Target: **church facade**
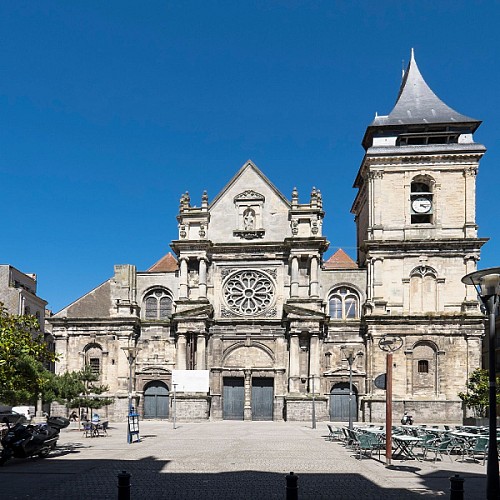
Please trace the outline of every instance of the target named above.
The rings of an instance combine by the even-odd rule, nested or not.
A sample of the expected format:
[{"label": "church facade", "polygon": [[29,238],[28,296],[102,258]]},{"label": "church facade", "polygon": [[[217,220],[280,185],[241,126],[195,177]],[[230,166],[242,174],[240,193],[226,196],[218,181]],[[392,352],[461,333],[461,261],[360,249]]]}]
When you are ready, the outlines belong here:
[{"label": "church facade", "polygon": [[[187,192],[181,197],[178,218],[178,238],[171,243],[172,251],[145,272],[132,265],[116,265],[113,277],[48,319],[60,358],[56,371],[74,371],[90,364],[115,401],[107,410],[109,419],[122,420],[128,411],[129,395],[143,418],[171,418],[174,410],[178,420],[311,420],[313,411],[318,420],[336,420],[383,421],[385,417],[385,391],[373,382],[386,372],[387,351],[393,351],[393,406],[395,417],[408,410],[419,422],[462,422],[463,408],[457,392],[463,391],[470,372],[481,365],[481,346],[484,329],[474,290],[460,283],[464,275],[475,270],[485,239],[478,238],[475,216],[475,179],[485,148],[472,138],[480,122],[452,110],[433,93],[422,77],[412,54],[394,109],[386,116],[379,116],[368,126],[363,141],[365,154],[355,180],[357,193],[351,210],[355,217],[358,247],[357,263],[340,250],[327,260],[323,259],[329,244],[322,231],[324,214],[320,190],[313,188],[304,202],[295,189],[287,199],[252,161],[246,162],[213,201],[205,194],[193,205]],[[206,376],[207,389],[176,392],[173,406],[176,373],[188,379]]]}]

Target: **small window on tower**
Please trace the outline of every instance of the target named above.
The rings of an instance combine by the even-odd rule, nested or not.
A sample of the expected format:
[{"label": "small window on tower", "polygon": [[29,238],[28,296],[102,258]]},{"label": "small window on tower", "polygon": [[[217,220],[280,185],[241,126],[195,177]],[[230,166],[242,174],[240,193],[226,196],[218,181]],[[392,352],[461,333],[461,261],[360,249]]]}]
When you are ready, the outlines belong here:
[{"label": "small window on tower", "polygon": [[410,202],[411,220],[411,224],[427,224],[433,222],[433,195],[430,183],[421,181],[412,181],[411,186]]},{"label": "small window on tower", "polygon": [[429,362],[426,360],[419,360],[418,363],[418,372],[421,373],[428,373],[429,371]]},{"label": "small window on tower", "polygon": [[98,358],[90,358],[89,361],[89,365],[91,369],[93,375],[98,376],[100,373],[100,359]]}]

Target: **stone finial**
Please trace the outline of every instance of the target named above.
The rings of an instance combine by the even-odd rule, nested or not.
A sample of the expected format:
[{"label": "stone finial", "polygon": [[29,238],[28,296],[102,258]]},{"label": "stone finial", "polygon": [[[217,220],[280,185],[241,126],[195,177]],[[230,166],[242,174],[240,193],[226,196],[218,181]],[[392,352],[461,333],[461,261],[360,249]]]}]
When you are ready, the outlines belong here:
[{"label": "stone finial", "polygon": [[204,209],[208,208],[208,195],[206,190],[204,190],[202,195],[201,208]]},{"label": "stone finial", "polygon": [[292,196],[291,198],[292,206],[297,206],[298,204],[298,192],[296,187],[294,187],[292,191]]},{"label": "stone finial", "polygon": [[317,192],[315,187],[313,187],[311,193],[310,203],[311,207],[316,208],[318,207],[318,201]]},{"label": "stone finial", "polygon": [[321,208],[322,208],[322,195],[319,189],[317,191],[317,195],[318,207]]}]

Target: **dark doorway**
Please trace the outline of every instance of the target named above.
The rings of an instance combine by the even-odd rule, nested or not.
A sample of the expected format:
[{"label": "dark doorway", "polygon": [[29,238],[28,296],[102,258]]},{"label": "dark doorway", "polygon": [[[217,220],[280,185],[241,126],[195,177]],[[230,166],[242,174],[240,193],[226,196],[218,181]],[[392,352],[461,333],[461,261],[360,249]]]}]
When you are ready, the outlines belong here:
[{"label": "dark doorway", "polygon": [[349,383],[341,383],[334,386],[333,387],[330,394],[330,420],[340,422],[349,422],[349,410],[351,413],[353,421],[357,421],[357,393],[355,388],[353,385],[353,391],[351,403],[351,407],[349,408]]},{"label": "dark doorway", "polygon": [[273,420],[274,383],[274,378],[252,378],[252,420]]},{"label": "dark doorway", "polygon": [[230,420],[244,420],[244,379],[240,377],[241,378],[224,378],[223,383],[223,419]]},{"label": "dark doorway", "polygon": [[144,419],[166,419],[169,415],[169,391],[167,386],[162,382],[156,381],[149,384],[146,388],[144,394]]}]

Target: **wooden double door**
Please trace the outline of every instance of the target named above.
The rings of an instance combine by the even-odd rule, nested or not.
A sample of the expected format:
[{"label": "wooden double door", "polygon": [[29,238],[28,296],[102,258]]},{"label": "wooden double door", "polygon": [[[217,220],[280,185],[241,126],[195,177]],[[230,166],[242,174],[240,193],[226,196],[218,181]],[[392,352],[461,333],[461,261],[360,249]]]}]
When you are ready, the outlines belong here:
[{"label": "wooden double door", "polygon": [[[251,410],[252,420],[273,420],[274,398],[274,378],[257,377],[252,379],[251,388]],[[244,420],[245,394],[245,381],[243,377],[225,377],[223,381],[223,419],[228,420]]]}]

